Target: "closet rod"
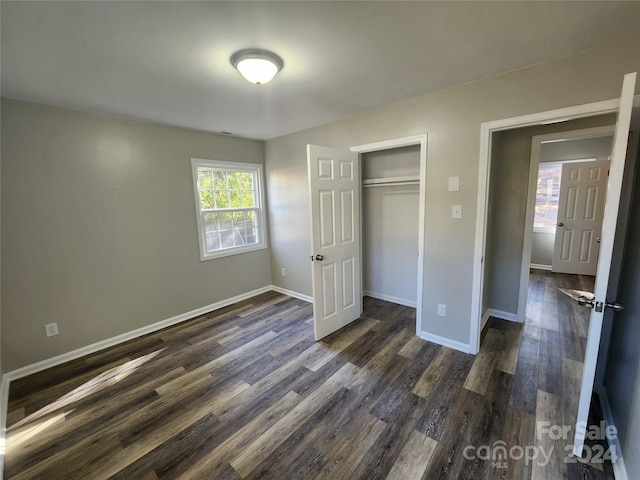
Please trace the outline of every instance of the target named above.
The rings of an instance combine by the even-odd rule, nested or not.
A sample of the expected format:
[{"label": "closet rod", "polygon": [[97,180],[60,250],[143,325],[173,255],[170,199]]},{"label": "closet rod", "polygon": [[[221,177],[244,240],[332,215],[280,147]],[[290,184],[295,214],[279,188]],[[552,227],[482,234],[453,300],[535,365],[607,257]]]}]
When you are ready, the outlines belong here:
[{"label": "closet rod", "polygon": [[418,176],[387,177],[367,179],[363,179],[363,186],[366,187],[380,186],[397,185],[412,185],[419,184],[420,180]]},{"label": "closet rod", "polygon": [[389,182],[370,184],[363,184],[363,187],[367,188],[371,187],[392,186],[413,185],[419,185],[420,181],[408,181],[406,182]]}]

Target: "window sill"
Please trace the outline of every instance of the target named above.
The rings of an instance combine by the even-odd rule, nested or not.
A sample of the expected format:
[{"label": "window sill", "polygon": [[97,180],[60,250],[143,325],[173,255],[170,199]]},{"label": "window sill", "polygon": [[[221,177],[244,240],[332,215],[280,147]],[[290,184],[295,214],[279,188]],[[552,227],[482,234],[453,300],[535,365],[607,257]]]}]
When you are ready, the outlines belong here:
[{"label": "window sill", "polygon": [[534,227],[533,232],[534,233],[554,234],[556,233],[556,228],[554,227]]},{"label": "window sill", "polygon": [[205,255],[201,254],[200,259],[202,262],[240,254],[266,249],[267,247],[266,243],[228,249],[227,249]]}]

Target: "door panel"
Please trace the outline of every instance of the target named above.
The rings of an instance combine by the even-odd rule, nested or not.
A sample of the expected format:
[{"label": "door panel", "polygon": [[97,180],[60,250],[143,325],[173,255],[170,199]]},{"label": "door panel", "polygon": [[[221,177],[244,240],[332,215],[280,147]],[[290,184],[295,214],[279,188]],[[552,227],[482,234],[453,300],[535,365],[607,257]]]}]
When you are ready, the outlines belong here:
[{"label": "door panel", "polygon": [[355,213],[353,208],[354,202],[353,195],[353,191],[341,191],[342,223],[341,221],[342,243],[346,244],[354,241],[354,228],[355,230],[354,217]]},{"label": "door panel", "polygon": [[562,238],[562,242],[561,257],[560,257],[562,261],[569,261],[571,257],[571,250],[573,235],[573,231],[569,230],[565,230],[561,232]]},{"label": "door panel", "polygon": [[360,244],[360,195],[358,154],[350,151],[343,151],[319,146],[307,145],[308,160],[311,218],[311,235],[314,312],[314,334],[317,341],[344,326],[359,317],[361,311]]},{"label": "door panel", "polygon": [[327,264],[320,265],[321,270],[323,294],[323,311],[322,320],[330,318],[336,314],[337,308],[335,287],[337,283],[335,268],[335,263],[331,263]]},{"label": "door panel", "polygon": [[328,248],[335,245],[334,227],[335,223],[334,208],[334,191],[319,191],[320,215],[320,246],[323,248]]},{"label": "door panel", "polygon": [[593,237],[593,231],[583,231],[580,246],[580,251],[578,257],[580,262],[583,263],[589,262],[589,259],[596,257],[592,253],[592,245],[595,243]]},{"label": "door panel", "polygon": [[581,456],[584,444],[586,429],[581,427],[587,426],[589,410],[592,396],[602,330],[604,312],[603,305],[616,299],[607,298],[611,272],[620,272],[619,264],[612,267],[614,240],[619,243],[622,239],[614,237],[617,229],[623,174],[625,166],[636,78],[636,73],[626,74],[623,83],[617,122],[615,130],[602,227],[600,249],[594,291],[594,296],[588,332],[576,425],[574,436],[573,453]]},{"label": "door panel", "polygon": [[599,249],[597,240],[600,236],[610,161],[588,161],[587,162],[567,163],[563,164],[558,209],[558,222],[552,267],[554,272],[574,274],[595,275]]},{"label": "door panel", "polygon": [[342,267],[343,302],[343,308],[348,308],[353,306],[355,302],[354,279],[355,271],[354,266],[355,262],[353,257],[342,260]]}]

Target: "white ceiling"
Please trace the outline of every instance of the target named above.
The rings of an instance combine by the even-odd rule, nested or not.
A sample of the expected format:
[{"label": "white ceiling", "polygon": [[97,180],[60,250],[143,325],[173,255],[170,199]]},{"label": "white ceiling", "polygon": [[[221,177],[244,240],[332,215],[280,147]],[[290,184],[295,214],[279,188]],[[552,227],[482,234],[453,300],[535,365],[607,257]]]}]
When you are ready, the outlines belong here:
[{"label": "white ceiling", "polygon": [[[82,2],[1,2],[1,74],[2,96],[95,112],[259,139],[272,138],[450,87],[542,62],[553,60],[640,34],[640,2],[595,1],[431,2],[322,2],[300,1],[278,2],[127,2],[88,1]],[[229,58],[238,48],[268,48],[284,58],[285,68],[269,85],[249,85],[230,64]]]}]

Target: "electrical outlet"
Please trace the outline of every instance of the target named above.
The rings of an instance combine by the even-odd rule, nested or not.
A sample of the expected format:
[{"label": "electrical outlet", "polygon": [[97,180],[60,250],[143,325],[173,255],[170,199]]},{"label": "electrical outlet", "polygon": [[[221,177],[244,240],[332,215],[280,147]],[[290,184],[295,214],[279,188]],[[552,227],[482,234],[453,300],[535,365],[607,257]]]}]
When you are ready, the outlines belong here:
[{"label": "electrical outlet", "polygon": [[285,277],[286,275],[286,270],[283,266],[281,269],[281,276]]},{"label": "electrical outlet", "polygon": [[57,323],[52,323],[50,324],[46,324],[45,326],[46,336],[48,337],[55,336],[59,334],[58,326]]},{"label": "electrical outlet", "polygon": [[437,307],[437,315],[442,317],[446,317],[446,305],[442,304],[438,304]]},{"label": "electrical outlet", "polygon": [[452,218],[457,219],[463,218],[462,217],[462,206],[460,205],[453,205],[452,208]]}]

